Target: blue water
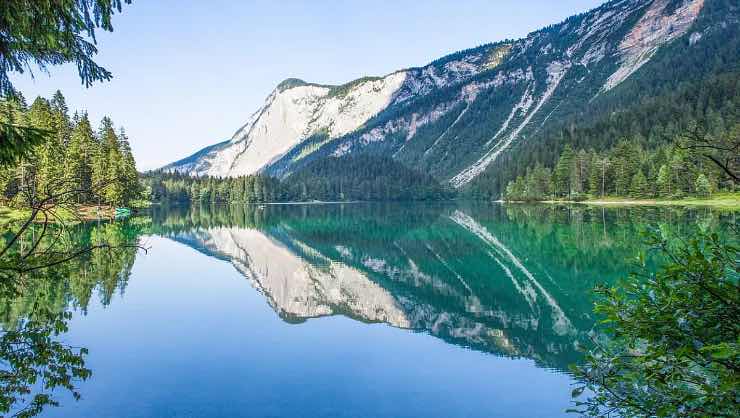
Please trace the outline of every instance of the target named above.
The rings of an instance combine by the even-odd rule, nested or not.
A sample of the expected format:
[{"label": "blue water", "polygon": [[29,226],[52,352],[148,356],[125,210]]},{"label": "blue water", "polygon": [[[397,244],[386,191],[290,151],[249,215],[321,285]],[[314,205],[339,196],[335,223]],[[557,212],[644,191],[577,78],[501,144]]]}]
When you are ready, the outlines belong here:
[{"label": "blue water", "polygon": [[83,398],[76,403],[65,391],[55,392],[62,405],[45,411],[43,417],[388,417],[566,417],[572,381],[566,370],[583,357],[576,344],[586,339],[596,320],[592,312],[592,286],[626,276],[641,247],[639,233],[647,226],[658,226],[663,231],[689,235],[697,228],[720,230],[734,215],[707,209],[683,210],[500,205],[357,205],[156,209],[150,217],[121,223],[86,226],[79,236],[86,240],[138,240],[148,251],[115,255],[107,266],[105,256],[80,261],[69,277],[69,285],[54,293],[62,302],[46,297],[46,291],[28,292],[17,306],[32,306],[31,300],[48,300],[53,307],[68,304],[75,313],[63,340],[73,346],[89,348],[87,364],[94,374],[78,386]]},{"label": "blue water", "polygon": [[369,325],[341,316],[313,319],[301,324],[289,324],[280,319],[255,289],[227,262],[205,256],[184,245],[162,238],[150,237],[145,240],[151,247],[147,255],[138,255],[124,295],[115,297],[107,308],[96,302],[85,316],[77,315],[70,325],[69,342],[90,348],[89,366],[94,376],[79,387],[84,397],[79,403],[66,398],[61,408],[48,409],[47,417],[497,417],[559,417],[569,403],[568,376],[536,367],[532,359],[511,360],[453,345],[423,333],[411,332],[380,324]]}]

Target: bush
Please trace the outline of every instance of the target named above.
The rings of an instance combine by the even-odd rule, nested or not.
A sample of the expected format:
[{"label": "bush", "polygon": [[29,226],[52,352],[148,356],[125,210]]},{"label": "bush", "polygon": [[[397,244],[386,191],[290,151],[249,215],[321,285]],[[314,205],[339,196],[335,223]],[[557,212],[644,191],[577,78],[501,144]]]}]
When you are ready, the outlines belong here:
[{"label": "bush", "polygon": [[740,368],[740,301],[738,248],[722,242],[716,234],[703,234],[687,243],[682,241],[674,249],[666,240],[653,233],[649,242],[667,257],[668,263],[654,275],[645,272],[632,274],[629,279],[612,288],[603,287],[596,290],[600,297],[595,310],[605,318],[602,322],[609,342],[594,342],[595,348],[588,353],[584,365],[572,368],[582,382],[573,392],[575,399],[588,390],[588,400],[575,402],[576,408],[570,411],[588,416],[671,417],[723,417],[738,416],[738,372]]}]

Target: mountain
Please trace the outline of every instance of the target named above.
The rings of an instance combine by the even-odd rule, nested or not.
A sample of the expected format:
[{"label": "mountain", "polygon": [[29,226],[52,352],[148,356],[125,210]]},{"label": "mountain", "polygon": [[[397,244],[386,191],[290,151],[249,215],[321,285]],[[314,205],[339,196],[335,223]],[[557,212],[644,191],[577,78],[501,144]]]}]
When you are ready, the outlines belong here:
[{"label": "mountain", "polygon": [[494,193],[516,168],[518,161],[537,147],[546,148],[566,130],[628,110],[644,97],[657,97],[689,82],[699,90],[703,79],[720,74],[738,74],[739,5],[733,0],[616,0],[533,33],[523,39],[493,43],[448,55],[423,67],[401,70],[382,77],[365,77],[340,86],[317,85],[294,79],[284,80],[229,141],[204,149],[192,156],[162,168],[166,171],[228,177],[257,173],[286,177],[317,160],[364,153],[386,156],[459,189],[483,180],[494,185]]}]

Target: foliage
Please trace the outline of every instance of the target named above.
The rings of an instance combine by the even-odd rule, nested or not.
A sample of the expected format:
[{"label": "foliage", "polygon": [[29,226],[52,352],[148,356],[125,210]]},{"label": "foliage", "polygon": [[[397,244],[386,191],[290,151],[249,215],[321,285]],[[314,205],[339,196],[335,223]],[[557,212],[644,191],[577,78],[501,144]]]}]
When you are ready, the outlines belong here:
[{"label": "foliage", "polygon": [[662,145],[652,149],[646,149],[638,139],[620,141],[613,148],[600,152],[591,149],[574,151],[570,145],[566,144],[552,172],[538,163],[508,183],[503,196],[505,200],[520,201],[547,200],[557,198],[576,200],[588,196],[593,198],[614,197],[630,197],[640,199],[658,198],[663,200],[688,196],[707,197],[713,191],[733,191],[735,186],[734,180],[727,177],[722,170],[702,155],[686,148],[679,136],[675,143]]},{"label": "foliage", "polygon": [[718,136],[714,133],[708,132],[700,126],[693,127],[684,137],[684,148],[699,153],[710,160],[721,170],[722,174],[727,176],[736,182],[740,182],[740,124],[736,124],[731,130],[723,135]]},{"label": "foliage", "polygon": [[[51,100],[39,98],[27,109],[18,102],[11,104],[15,117],[31,128],[45,131],[44,139],[14,164],[0,166],[0,203],[11,206],[24,214],[23,219],[4,226],[0,241],[0,299],[4,323],[0,333],[0,411],[22,417],[36,416],[47,406],[58,405],[52,394],[57,388],[70,390],[77,399],[76,382],[91,376],[84,364],[85,349],[72,348],[58,340],[66,330],[68,299],[58,300],[51,294],[66,295],[62,292],[44,293],[48,289],[69,284],[76,276],[90,280],[89,292],[95,287],[94,275],[88,273],[88,268],[112,266],[117,258],[115,252],[137,249],[137,243],[127,240],[110,240],[100,234],[81,241],[66,224],[67,213],[76,214],[75,208],[83,203],[104,202],[123,205],[137,194],[138,180],[133,157],[124,131],[116,135],[111,119],[105,118],[98,136],[93,133],[87,115],[76,115],[71,121],[63,95],[58,91]],[[18,300],[31,299],[31,309],[16,313]],[[54,299],[56,304],[50,307],[43,303],[44,297]]]},{"label": "foliage", "polygon": [[716,233],[710,234],[703,233],[687,242],[671,243],[664,237],[652,233],[648,242],[668,258],[668,263],[654,275],[645,272],[632,274],[629,279],[614,287],[602,287],[597,290],[602,299],[596,305],[596,312],[604,317],[602,323],[611,340],[600,343],[589,353],[585,365],[573,369],[584,382],[572,392],[576,398],[586,390],[590,392],[588,399],[576,402],[576,411],[586,416],[675,417],[724,417],[737,416],[740,381],[737,373],[740,366],[740,269],[738,263],[738,248],[721,240]]},{"label": "foliage", "polygon": [[704,174],[700,174],[697,178],[695,184],[695,189],[698,196],[705,197],[709,196],[711,192],[711,186],[709,181]]},{"label": "foliage", "polygon": [[332,158],[315,161],[283,180],[263,175],[242,176],[233,178],[193,177],[184,174],[156,172],[145,174],[144,181],[153,201],[166,202],[208,202],[221,203],[230,202],[253,203],[291,201],[339,201],[362,200],[366,201],[431,200],[448,198],[452,195],[430,176],[416,172],[388,158],[364,155],[336,159]]},{"label": "foliage", "polygon": [[[74,349],[59,342],[56,338],[67,330],[66,321],[71,318],[71,313],[64,313],[45,320],[27,320],[18,328],[0,333],[0,353],[4,361],[4,366],[0,371],[0,412],[5,413],[13,411],[15,417],[23,418],[36,416],[47,406],[58,406],[58,402],[52,397],[51,391],[55,388],[60,387],[71,391],[76,400],[80,398],[75,386],[75,380],[85,380],[91,376],[91,370],[85,367],[84,357],[87,353],[86,348]],[[19,411],[12,410],[19,404],[25,405]],[[33,391],[38,387],[42,387],[42,391]]]},{"label": "foliage", "polygon": [[0,95],[8,97],[16,94],[7,73],[29,71],[32,63],[44,70],[50,65],[58,65],[66,63],[76,63],[81,81],[88,87],[95,81],[109,80],[112,74],[94,62],[92,58],[97,52],[95,45],[95,29],[112,31],[111,18],[115,12],[120,12],[122,3],[130,3],[130,0],[76,0],[60,2],[52,1],[4,0],[0,6],[0,77]]},{"label": "foliage", "polygon": [[[93,82],[109,80],[112,74],[92,59],[97,52],[95,37],[95,29],[112,31],[111,17],[116,12],[120,12],[122,3],[130,3],[130,0],[88,0],[54,1],[4,0],[0,5],[0,99],[12,99],[20,97],[9,78],[10,73],[31,72],[33,64],[45,72],[49,66],[71,63],[76,64],[80,78],[85,86],[89,87]],[[5,119],[0,122],[0,164],[15,162],[20,158],[27,157],[31,148],[43,142],[48,132]]]},{"label": "foliage", "polygon": [[4,101],[0,101],[0,165],[13,164],[24,158],[28,158],[32,152],[32,148],[42,143],[50,133],[46,130],[27,126],[25,112],[27,108],[25,101],[22,95],[18,94],[17,96]]},{"label": "foliage", "polygon": [[[675,143],[677,138],[690,127],[697,124],[706,127],[709,138],[723,140],[731,138],[733,126],[737,126],[740,103],[737,51],[740,47],[740,29],[737,2],[728,0],[706,1],[693,29],[685,36],[663,47],[642,67],[621,84],[608,92],[600,91],[604,81],[599,75],[604,69],[589,69],[586,74],[579,73],[575,88],[567,94],[557,93],[562,97],[552,115],[540,124],[526,130],[523,137],[518,141],[467,188],[466,192],[475,198],[497,198],[502,195],[508,183],[538,164],[554,168],[566,143],[574,149],[583,149],[603,153],[625,140],[636,142],[646,151]],[[702,32],[701,41],[692,45],[688,39],[691,33]],[[733,158],[737,153],[717,152],[715,156]],[[558,90],[564,92],[570,82],[567,77]],[[607,75],[612,73],[607,66]],[[735,159],[735,170],[739,162]]]},{"label": "foliage", "polygon": [[[43,132],[45,136],[21,158],[10,164],[0,165],[0,204],[19,206],[27,206],[29,195],[38,200],[62,190],[69,189],[79,191],[75,195],[76,203],[106,203],[118,206],[124,206],[141,195],[135,162],[125,130],[116,132],[112,120],[107,117],[103,118],[99,132],[95,134],[86,113],[76,114],[70,119],[64,97],[58,90],[50,101],[39,96],[27,110],[11,101],[0,102],[6,108],[13,107],[14,118],[23,122],[25,130]],[[0,115],[0,121],[9,121],[6,112]]]},{"label": "foliage", "polygon": [[[134,162],[124,132],[118,137],[106,130],[100,140],[93,139],[86,114],[70,121],[64,98],[58,90],[50,102],[39,97],[28,110],[22,96],[12,85],[8,73],[23,73],[35,66],[45,72],[49,66],[75,63],[82,82],[88,88],[93,82],[109,80],[112,74],[92,60],[96,50],[95,29],[112,31],[111,16],[131,0],[86,0],[52,1],[5,0],[0,5],[0,124],[0,203],[13,205],[31,212],[15,232],[3,230],[0,254],[0,282],[3,298],[14,297],[41,283],[58,278],[59,270],[68,268],[70,261],[85,259],[85,255],[99,248],[113,248],[110,244],[104,243],[79,248],[65,245],[68,231],[58,215],[65,205],[91,200],[102,189],[108,202],[119,205],[132,198],[124,190],[131,190],[134,195],[138,189]],[[34,309],[15,326],[4,326],[0,334],[0,412],[19,417],[37,416],[47,406],[59,404],[51,395],[56,388],[65,388],[79,399],[74,383],[91,375],[84,362],[85,349],[75,349],[58,341],[57,337],[66,331],[66,321],[70,319],[69,312],[56,313],[34,304]],[[129,188],[114,193],[109,190],[123,184]],[[35,224],[41,222],[40,234],[35,235]],[[91,184],[94,177],[103,180],[97,184]]]},{"label": "foliage", "polygon": [[232,178],[200,177],[192,177],[186,174],[158,172],[151,172],[143,175],[142,180],[152,202],[187,203],[226,203],[231,202],[254,203],[273,202],[283,199],[280,183],[277,179],[259,175],[244,176]]},{"label": "foliage", "polygon": [[436,200],[449,198],[452,194],[443,188],[433,177],[406,167],[390,158],[364,154],[335,158],[331,157],[314,161],[298,172],[284,180],[287,199],[300,201],[311,200],[337,201],[356,200],[372,201],[381,200],[387,201],[410,200]]}]

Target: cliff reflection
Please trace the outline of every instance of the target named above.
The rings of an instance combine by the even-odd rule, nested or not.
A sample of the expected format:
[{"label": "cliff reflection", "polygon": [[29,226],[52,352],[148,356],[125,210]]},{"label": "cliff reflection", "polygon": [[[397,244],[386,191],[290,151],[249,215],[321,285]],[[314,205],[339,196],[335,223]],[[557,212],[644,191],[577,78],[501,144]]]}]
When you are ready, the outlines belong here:
[{"label": "cliff reflection", "polygon": [[598,282],[610,282],[628,272],[639,248],[639,231],[648,224],[671,228],[695,228],[697,223],[720,223],[723,215],[704,211],[676,211],[661,209],[595,209],[542,206],[474,205],[463,207],[449,205],[353,204],[324,206],[202,207],[154,212],[155,232],[184,243],[206,254],[228,260],[263,294],[272,308],[286,321],[297,322],[326,315],[343,315],[365,322],[381,322],[400,328],[427,332],[451,343],[506,356],[531,358],[543,366],[564,370],[580,357],[575,345],[593,326],[591,289]]}]

